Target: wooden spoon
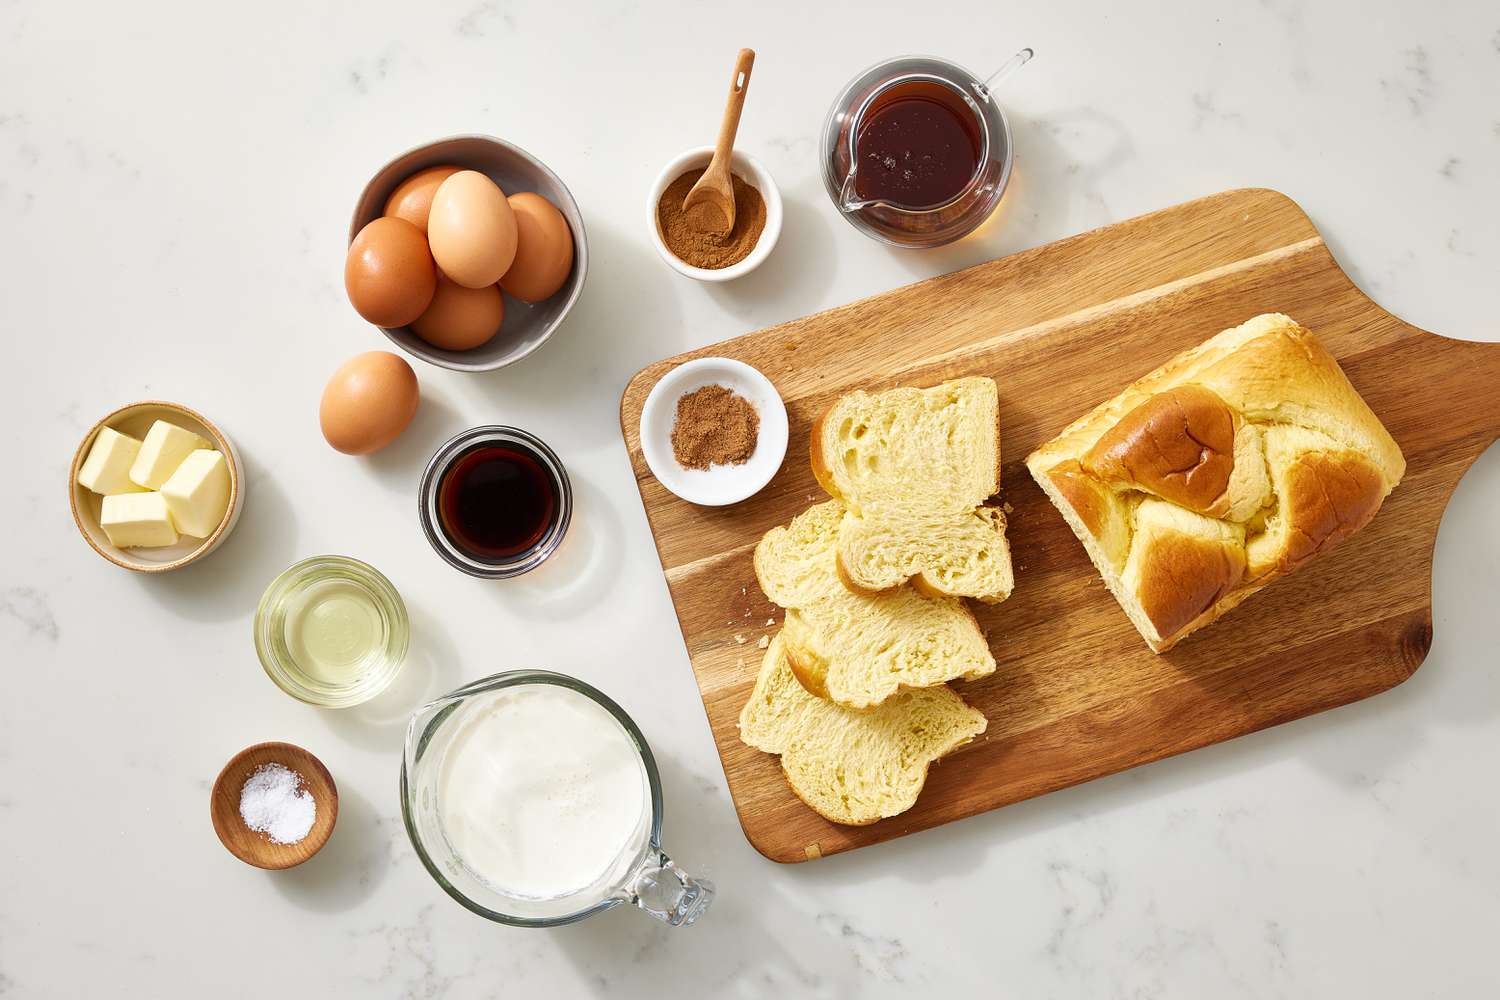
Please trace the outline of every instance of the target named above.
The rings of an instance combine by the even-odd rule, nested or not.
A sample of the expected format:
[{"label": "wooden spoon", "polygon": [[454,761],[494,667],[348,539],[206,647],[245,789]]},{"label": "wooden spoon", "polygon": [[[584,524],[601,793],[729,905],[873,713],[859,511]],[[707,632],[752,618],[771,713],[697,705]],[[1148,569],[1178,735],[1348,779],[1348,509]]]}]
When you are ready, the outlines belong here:
[{"label": "wooden spoon", "polygon": [[[224,846],[241,861],[259,868],[276,870],[289,868],[308,860],[323,847],[332,832],[338,813],[338,793],[333,778],[321,761],[305,749],[284,742],[268,742],[251,746],[237,754],[227,763],[215,781],[211,794],[211,815],[214,829]],[[302,776],[315,801],[316,811],[313,825],[306,837],[294,844],[276,844],[265,834],[248,829],[239,811],[241,791],[246,781],[259,766],[271,763],[279,764]]]},{"label": "wooden spoon", "polygon": [[727,233],[734,227],[735,209],[731,169],[731,157],[754,59],[753,49],[740,49],[735,63],[729,95],[712,159],[706,170],[684,198],[683,211],[711,232]]}]

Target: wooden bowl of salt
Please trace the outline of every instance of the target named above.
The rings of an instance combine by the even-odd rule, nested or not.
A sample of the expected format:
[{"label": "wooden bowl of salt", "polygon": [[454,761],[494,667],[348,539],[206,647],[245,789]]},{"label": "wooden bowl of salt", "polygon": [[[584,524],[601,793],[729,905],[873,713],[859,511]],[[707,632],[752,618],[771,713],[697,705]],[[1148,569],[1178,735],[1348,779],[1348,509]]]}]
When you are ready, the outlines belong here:
[{"label": "wooden bowl of salt", "polygon": [[333,778],[322,762],[305,749],[283,742],[267,742],[250,746],[237,754],[223,767],[211,791],[211,818],[216,833],[227,850],[243,862],[262,869],[281,870],[301,864],[317,853],[330,837],[338,815],[338,792]]}]

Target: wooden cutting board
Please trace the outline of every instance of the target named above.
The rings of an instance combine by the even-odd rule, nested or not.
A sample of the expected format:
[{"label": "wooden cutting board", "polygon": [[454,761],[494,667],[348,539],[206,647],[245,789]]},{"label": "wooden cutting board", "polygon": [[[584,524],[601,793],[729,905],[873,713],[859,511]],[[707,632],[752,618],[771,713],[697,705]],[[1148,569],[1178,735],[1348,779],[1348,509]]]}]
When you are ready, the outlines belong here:
[{"label": "wooden cutting board", "polygon": [[[1352,285],[1301,208],[1274,190],[1226,192],[926,281],[651,365],[632,378],[621,401],[622,430],[726,776],[747,838],[768,859],[791,863],[868,845],[1365,698],[1401,683],[1421,664],[1432,642],[1431,559],[1441,513],[1463,472],[1500,433],[1500,345],[1455,341],[1424,333],[1382,310]],[[964,374],[992,375],[999,385],[1003,459],[1001,497],[1011,508],[1008,531],[1016,572],[1015,594],[1000,606],[973,605],[999,664],[994,676],[954,687],[990,719],[985,735],[935,766],[914,809],[867,827],[840,827],[821,818],[790,794],[775,758],[741,744],[735,726],[763,654],[756,643],[779,628],[782,613],[761,595],[752,572],[751,551],[761,535],[824,497],[808,468],[809,424],[839,394],[856,387],[926,385]],[[1409,471],[1370,526],[1163,656],[1151,653],[1100,581],[1079,543],[1024,469],[1024,455],[1077,417],[1181,350],[1262,312],[1284,312],[1314,330],[1403,448]],[[782,469],[762,494],[728,509],[697,508],[670,495],[648,472],[638,443],[639,416],[647,392],[664,373],[683,361],[710,354],[740,359],[767,374],[788,404],[792,444]]]}]

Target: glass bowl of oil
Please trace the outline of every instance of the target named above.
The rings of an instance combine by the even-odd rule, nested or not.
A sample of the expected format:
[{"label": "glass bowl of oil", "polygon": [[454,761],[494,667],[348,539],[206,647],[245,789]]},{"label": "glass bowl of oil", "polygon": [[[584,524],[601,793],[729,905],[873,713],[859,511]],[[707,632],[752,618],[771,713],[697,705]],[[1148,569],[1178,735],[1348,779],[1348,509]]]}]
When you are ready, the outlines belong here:
[{"label": "glass bowl of oil", "polygon": [[409,620],[403,600],[387,578],[373,567],[353,558],[327,555],[305,559],[288,568],[269,585],[258,604],[254,624],[255,649],[268,676],[286,693],[304,702],[326,708],[352,707],[374,698],[388,687],[403,666],[409,645]]}]

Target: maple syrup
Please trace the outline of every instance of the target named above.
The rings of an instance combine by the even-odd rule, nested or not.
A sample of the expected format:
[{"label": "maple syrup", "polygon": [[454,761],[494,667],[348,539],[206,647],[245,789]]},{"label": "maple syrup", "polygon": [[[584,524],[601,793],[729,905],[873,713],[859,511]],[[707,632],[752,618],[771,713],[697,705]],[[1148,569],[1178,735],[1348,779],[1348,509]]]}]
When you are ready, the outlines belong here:
[{"label": "maple syrup", "polygon": [[861,199],[877,200],[908,209],[930,209],[952,201],[970,185],[978,171],[983,143],[980,126],[971,110],[950,90],[921,80],[890,87],[866,110],[855,137],[856,174],[855,189]]}]

